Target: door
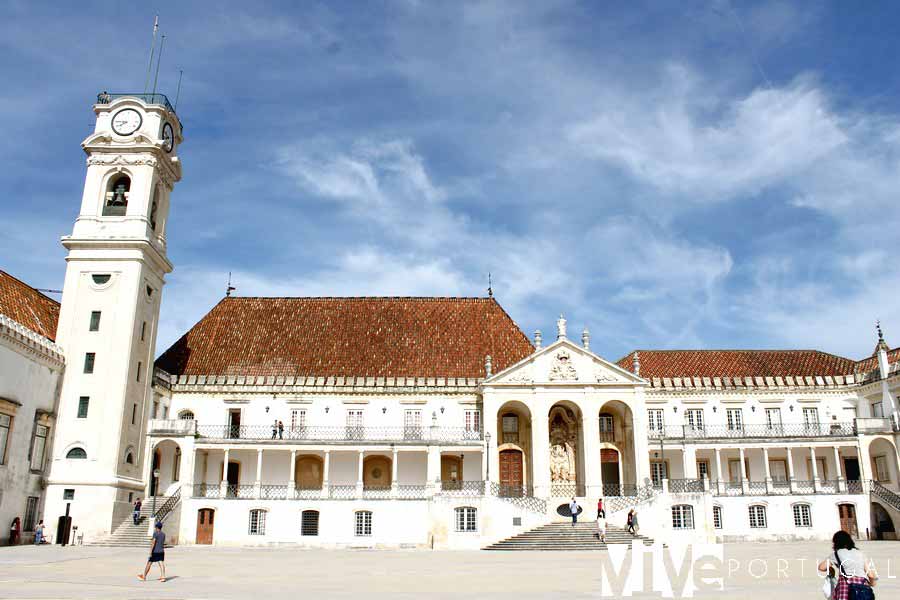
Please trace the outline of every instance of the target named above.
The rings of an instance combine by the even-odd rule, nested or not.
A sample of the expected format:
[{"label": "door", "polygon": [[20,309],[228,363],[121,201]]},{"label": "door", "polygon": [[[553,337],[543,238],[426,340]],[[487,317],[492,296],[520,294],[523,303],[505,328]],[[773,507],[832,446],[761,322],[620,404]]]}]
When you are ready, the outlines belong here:
[{"label": "door", "polygon": [[442,489],[447,490],[458,490],[462,488],[462,464],[461,457],[445,455],[441,457],[441,471]]},{"label": "door", "polygon": [[603,482],[603,495],[610,496],[621,495],[621,491],[619,475],[619,454],[616,450],[610,449],[601,449],[600,453],[601,461],[601,478]]},{"label": "door", "polygon": [[858,459],[854,458],[844,458],[844,469],[847,482],[848,481],[860,481],[860,468]]},{"label": "door", "polygon": [[522,453],[517,450],[505,450],[500,452],[500,495],[505,496],[518,496],[522,495],[523,474],[523,466]]},{"label": "door", "polygon": [[196,538],[196,543],[200,545],[212,545],[214,525],[214,518],[215,510],[207,508],[198,510]]},{"label": "door", "polygon": [[153,454],[152,467],[150,477],[150,496],[153,497],[157,495],[158,479],[155,474],[159,471],[161,460],[160,450],[157,449]]},{"label": "door", "polygon": [[229,428],[228,435],[229,438],[239,438],[240,436],[241,414],[240,409],[229,410],[228,419]]},{"label": "door", "polygon": [[839,510],[840,526],[842,530],[848,533],[855,538],[858,538],[858,532],[857,521],[855,511],[855,506],[851,504],[839,504],[838,507]]},{"label": "door", "polygon": [[238,491],[240,480],[240,463],[232,461],[229,461],[227,469],[227,474],[226,478],[227,484],[227,489],[226,493],[228,497],[234,497],[238,495]]}]

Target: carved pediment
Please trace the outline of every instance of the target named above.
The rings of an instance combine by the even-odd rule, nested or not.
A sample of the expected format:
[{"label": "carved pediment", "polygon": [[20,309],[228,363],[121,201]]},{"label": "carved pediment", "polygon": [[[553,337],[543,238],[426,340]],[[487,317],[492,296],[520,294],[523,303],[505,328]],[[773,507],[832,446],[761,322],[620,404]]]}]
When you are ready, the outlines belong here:
[{"label": "carved pediment", "polygon": [[552,364],[548,376],[548,381],[579,381],[578,373],[573,363],[571,354],[564,348],[560,348],[554,355]]}]

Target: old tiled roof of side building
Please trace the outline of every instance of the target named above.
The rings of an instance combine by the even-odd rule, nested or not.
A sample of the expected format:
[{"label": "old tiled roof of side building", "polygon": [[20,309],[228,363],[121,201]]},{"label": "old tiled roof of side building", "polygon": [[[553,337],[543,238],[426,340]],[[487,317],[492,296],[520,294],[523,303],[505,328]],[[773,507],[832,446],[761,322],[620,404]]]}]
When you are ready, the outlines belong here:
[{"label": "old tiled roof of side building", "polygon": [[0,313],[42,336],[55,341],[60,306],[58,302],[50,298],[4,271],[0,269]]},{"label": "old tiled roof of side building", "polygon": [[[877,355],[873,353],[873,355],[857,362],[857,372],[862,373],[867,373],[873,371],[878,368]],[[888,351],[888,363],[892,364],[900,361],[900,347],[897,347]]]},{"label": "old tiled roof of side building", "polygon": [[528,339],[494,298],[348,297],[292,298],[226,297],[156,360],[157,366],[172,375],[429,377],[476,378],[485,376],[485,356],[491,354],[493,372],[498,372],[529,355],[534,350]]},{"label": "old tiled roof of side building", "polygon": [[[640,375],[645,378],[715,377],[843,376],[857,372],[856,361],[816,350],[637,350],[640,364]],[[619,366],[633,372],[633,361],[635,350],[616,362]]]}]

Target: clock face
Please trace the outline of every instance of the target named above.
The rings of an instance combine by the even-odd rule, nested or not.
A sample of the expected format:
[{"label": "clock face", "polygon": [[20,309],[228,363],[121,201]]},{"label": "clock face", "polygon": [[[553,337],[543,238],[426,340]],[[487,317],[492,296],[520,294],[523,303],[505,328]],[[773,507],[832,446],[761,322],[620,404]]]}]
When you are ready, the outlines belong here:
[{"label": "clock face", "polygon": [[112,127],[114,132],[120,135],[129,136],[139,129],[142,123],[142,118],[140,113],[136,110],[130,108],[126,108],[115,114],[112,119]]},{"label": "clock face", "polygon": [[173,129],[170,123],[165,123],[162,130],[163,147],[166,152],[171,152],[173,148],[174,144],[174,140]]}]

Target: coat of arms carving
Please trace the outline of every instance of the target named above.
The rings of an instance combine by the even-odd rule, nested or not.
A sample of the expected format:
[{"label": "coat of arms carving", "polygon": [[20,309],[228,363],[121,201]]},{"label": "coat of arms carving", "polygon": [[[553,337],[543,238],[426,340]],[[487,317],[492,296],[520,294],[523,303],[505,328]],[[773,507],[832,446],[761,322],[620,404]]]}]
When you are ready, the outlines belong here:
[{"label": "coat of arms carving", "polygon": [[574,381],[578,380],[578,375],[576,370],[572,363],[570,353],[563,349],[558,352],[555,356],[553,365],[549,373],[548,379],[551,381]]}]

